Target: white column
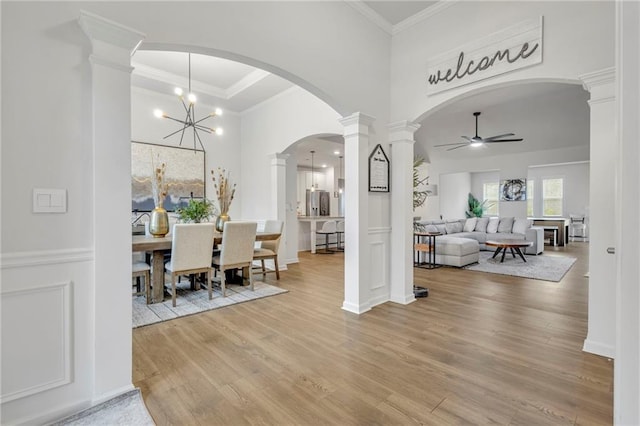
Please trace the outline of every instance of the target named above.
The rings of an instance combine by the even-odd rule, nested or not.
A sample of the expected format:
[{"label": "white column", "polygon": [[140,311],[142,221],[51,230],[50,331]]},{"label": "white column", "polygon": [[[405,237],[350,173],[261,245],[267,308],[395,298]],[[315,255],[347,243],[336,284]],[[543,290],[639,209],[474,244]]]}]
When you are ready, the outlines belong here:
[{"label": "white column", "polygon": [[640,243],[640,229],[637,225],[640,208],[640,147],[640,121],[638,117],[640,109],[640,51],[639,47],[640,33],[640,3],[622,1],[616,3],[616,94],[618,141],[619,149],[617,167],[618,188],[617,219],[620,226],[616,246],[618,273],[616,285],[616,354],[614,374],[614,424],[625,425],[640,425]]},{"label": "white column", "polygon": [[130,219],[131,197],[131,133],[130,56],[143,38],[143,34],[90,13],[82,12],[78,22],[91,41],[92,51],[89,60],[91,64],[92,121],[91,132],[93,151],[93,229],[95,250],[94,285],[94,378],[93,401],[97,402],[132,388],[132,331],[131,327],[132,313],[130,288],[125,284],[131,281],[131,242]]},{"label": "white column", "polygon": [[397,303],[406,304],[415,301],[413,289],[413,182],[414,133],[421,125],[406,121],[402,121],[388,125],[391,148],[391,224],[392,228],[391,241],[391,275],[390,300]]},{"label": "white column", "polygon": [[[271,215],[274,219],[283,221],[284,225],[283,231],[278,252],[278,259],[286,259],[286,248],[288,241],[286,230],[287,225],[286,214],[287,201],[286,196],[286,171],[288,154],[276,153],[271,156]],[[286,263],[282,262],[279,269],[286,270]]]},{"label": "white column", "polygon": [[585,351],[608,357],[615,357],[615,293],[613,283],[616,272],[616,255],[607,254],[607,247],[615,247],[616,231],[616,221],[611,212],[616,200],[616,179],[614,171],[616,169],[617,143],[615,131],[615,75],[614,68],[587,74],[580,77],[586,90],[590,91],[590,196],[591,204],[589,210],[589,284],[588,333],[583,347]]},{"label": "white column", "polygon": [[342,308],[347,311],[360,314],[370,310],[368,275],[369,249],[368,244],[368,172],[369,128],[375,119],[360,113],[356,113],[350,116],[342,118],[340,122],[344,127],[345,151],[345,192],[348,196],[345,201],[345,297]]}]

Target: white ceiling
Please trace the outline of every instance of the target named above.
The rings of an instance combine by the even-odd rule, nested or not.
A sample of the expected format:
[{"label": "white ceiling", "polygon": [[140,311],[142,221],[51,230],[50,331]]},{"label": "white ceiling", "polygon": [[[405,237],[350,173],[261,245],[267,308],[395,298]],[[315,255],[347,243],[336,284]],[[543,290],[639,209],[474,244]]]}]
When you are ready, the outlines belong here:
[{"label": "white ceiling", "polygon": [[373,10],[390,24],[395,25],[431,6],[435,5],[438,1],[409,1],[400,0],[396,1],[363,1],[364,5]]}]

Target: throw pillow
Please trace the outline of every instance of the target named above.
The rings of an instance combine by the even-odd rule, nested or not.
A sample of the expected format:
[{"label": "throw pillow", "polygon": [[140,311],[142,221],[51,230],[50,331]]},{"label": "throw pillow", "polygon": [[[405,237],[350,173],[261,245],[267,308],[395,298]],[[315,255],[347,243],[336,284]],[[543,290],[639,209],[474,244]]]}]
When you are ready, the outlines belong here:
[{"label": "throw pillow", "polygon": [[514,218],[512,217],[506,217],[500,219],[497,233],[511,233],[513,228]]},{"label": "throw pillow", "polygon": [[429,225],[424,226],[424,232],[435,232],[433,233],[439,232],[438,228],[434,225],[433,224],[429,224]]},{"label": "throw pillow", "polygon": [[433,225],[437,228],[437,232],[439,232],[443,234],[445,234],[447,233],[446,229],[446,225],[443,223],[439,224],[437,224]]},{"label": "throw pillow", "polygon": [[467,218],[464,225],[463,230],[465,232],[473,232],[476,226],[477,220],[476,216],[472,218]]},{"label": "throw pillow", "polygon": [[486,232],[489,233],[497,233],[498,229],[499,222],[499,218],[497,218],[491,217],[493,218],[489,218],[489,223],[488,221]]},{"label": "throw pillow", "polygon": [[515,233],[522,234],[526,234],[527,229],[529,229],[532,225],[532,220],[524,218],[516,218],[513,225],[512,232]]},{"label": "throw pillow", "polygon": [[489,218],[487,217],[480,217],[482,218],[477,218],[477,222],[475,227],[475,231],[480,232],[487,232],[487,226],[489,222]]},{"label": "throw pillow", "polygon": [[452,234],[462,232],[463,228],[461,223],[457,221],[455,222],[447,222],[445,225],[447,235],[448,234]]}]

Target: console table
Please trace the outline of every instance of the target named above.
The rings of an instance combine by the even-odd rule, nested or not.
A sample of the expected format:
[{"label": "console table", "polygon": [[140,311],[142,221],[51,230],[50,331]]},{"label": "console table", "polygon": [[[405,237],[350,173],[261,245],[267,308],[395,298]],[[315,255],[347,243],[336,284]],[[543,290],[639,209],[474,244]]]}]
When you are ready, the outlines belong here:
[{"label": "console table", "polygon": [[552,227],[557,227],[557,243],[559,246],[563,246],[569,242],[568,238],[569,234],[569,228],[570,220],[566,218],[547,218],[528,218],[533,221],[533,226],[538,226],[543,228],[547,227],[550,231],[555,229]]}]

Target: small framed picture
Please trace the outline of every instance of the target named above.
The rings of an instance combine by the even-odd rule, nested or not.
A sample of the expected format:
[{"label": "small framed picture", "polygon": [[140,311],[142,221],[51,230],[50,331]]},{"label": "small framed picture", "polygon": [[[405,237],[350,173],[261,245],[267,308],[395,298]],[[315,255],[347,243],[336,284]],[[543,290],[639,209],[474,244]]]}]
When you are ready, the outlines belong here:
[{"label": "small framed picture", "polygon": [[500,201],[526,201],[526,179],[508,179],[501,182],[501,188]]},{"label": "small framed picture", "polygon": [[380,144],[378,144],[370,155],[369,158],[369,192],[389,192],[389,160]]}]

